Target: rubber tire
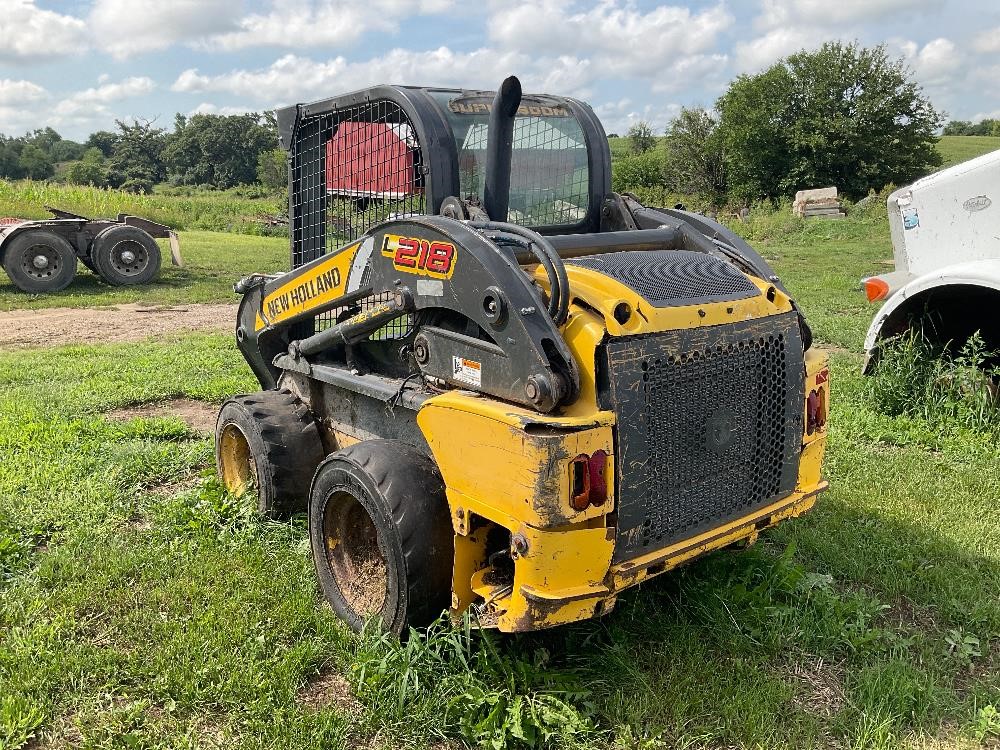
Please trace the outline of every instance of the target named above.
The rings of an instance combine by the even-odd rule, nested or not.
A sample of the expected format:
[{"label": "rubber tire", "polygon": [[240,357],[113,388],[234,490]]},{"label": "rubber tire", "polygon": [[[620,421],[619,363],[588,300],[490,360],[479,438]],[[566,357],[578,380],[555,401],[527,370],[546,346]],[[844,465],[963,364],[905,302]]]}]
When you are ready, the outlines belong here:
[{"label": "rubber tire", "polygon": [[[158,244],[147,232],[137,227],[125,225],[116,225],[104,229],[95,237],[90,250],[90,260],[99,275],[108,283],[114,286],[128,286],[148,283],[156,277],[161,267],[161,254]],[[111,253],[117,242],[130,240],[141,244],[147,254],[147,264],[140,272],[132,276],[126,275],[115,269],[112,263]]]},{"label": "rubber tire", "polygon": [[313,474],[325,455],[317,424],[307,406],[288,390],[269,390],[246,395],[238,395],[226,401],[220,409],[216,426],[216,465],[220,480],[225,485],[222,450],[224,431],[236,427],[246,440],[255,466],[259,513],[272,518],[281,518],[307,510],[310,485]]},{"label": "rubber tire", "polygon": [[379,548],[387,567],[387,592],[380,616],[383,630],[403,638],[411,627],[420,628],[428,625],[450,606],[454,555],[454,538],[444,483],[433,459],[415,447],[400,441],[379,439],[360,442],[330,455],[317,469],[310,494],[309,529],[314,562],[322,592],[336,614],[356,633],[363,629],[365,621],[347,602],[327,564],[323,527],[327,504],[335,492],[344,491],[351,493],[367,512],[377,531]]},{"label": "rubber tire", "polygon": [[[3,267],[13,283],[23,291],[31,293],[44,293],[60,291],[66,288],[72,282],[77,270],[77,257],[70,243],[63,237],[55,233],[39,229],[32,229],[17,234],[4,245]],[[24,251],[32,245],[46,245],[52,249],[58,257],[61,266],[55,275],[44,280],[26,274],[21,267],[20,259]]]}]

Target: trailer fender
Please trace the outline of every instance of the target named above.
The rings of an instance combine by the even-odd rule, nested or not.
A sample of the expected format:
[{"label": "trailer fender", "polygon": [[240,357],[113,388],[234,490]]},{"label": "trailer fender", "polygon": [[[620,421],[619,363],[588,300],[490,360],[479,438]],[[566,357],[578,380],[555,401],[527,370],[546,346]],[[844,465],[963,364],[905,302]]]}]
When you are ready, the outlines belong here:
[{"label": "trailer fender", "polygon": [[64,237],[76,251],[77,247],[74,237],[82,228],[86,224],[86,220],[53,219],[49,220],[28,220],[5,219],[6,223],[0,223],[0,263],[3,259],[5,246],[15,237],[24,232],[34,229],[41,229],[51,231]]},{"label": "trailer fender", "polygon": [[869,375],[874,366],[880,342],[904,332],[926,312],[940,315],[940,335],[944,343],[950,340],[957,340],[979,330],[987,341],[987,345],[995,349],[1000,342],[1000,258],[956,264],[939,269],[917,278],[903,286],[890,297],[876,315],[866,335],[864,372]]}]

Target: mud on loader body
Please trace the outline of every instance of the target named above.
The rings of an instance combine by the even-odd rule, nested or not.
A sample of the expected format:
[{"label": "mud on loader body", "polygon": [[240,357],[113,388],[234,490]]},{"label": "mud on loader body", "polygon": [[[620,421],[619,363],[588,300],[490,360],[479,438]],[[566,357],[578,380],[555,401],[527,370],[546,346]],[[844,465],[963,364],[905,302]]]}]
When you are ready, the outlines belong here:
[{"label": "mud on loader body", "polygon": [[522,95],[516,78],[506,80],[498,93],[384,86],[278,113],[289,160],[293,271],[277,277],[252,276],[240,281],[239,346],[265,390],[228,401],[220,412],[216,444],[220,474],[230,491],[256,486],[261,511],[276,513],[308,509],[311,543],[322,590],[336,612],[355,628],[374,615],[393,632],[473,608],[482,623],[510,632],[537,629],[605,614],[623,589],[719,547],[754,541],[761,530],[808,510],[826,484],[821,480],[828,388],[827,360],[812,348],[805,320],[768,265],[741,239],[710,219],[681,210],[654,209],[610,190],[610,155],[605,134],[589,106],[572,99]]}]

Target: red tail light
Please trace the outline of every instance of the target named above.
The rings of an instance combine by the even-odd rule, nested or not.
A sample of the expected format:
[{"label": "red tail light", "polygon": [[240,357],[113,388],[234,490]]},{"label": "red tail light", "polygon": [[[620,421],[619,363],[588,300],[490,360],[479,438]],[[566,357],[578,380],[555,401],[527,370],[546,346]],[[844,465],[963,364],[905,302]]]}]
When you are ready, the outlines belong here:
[{"label": "red tail light", "polygon": [[571,505],[576,510],[581,511],[592,505],[601,506],[607,499],[607,482],[605,474],[608,454],[603,450],[597,450],[592,455],[582,454],[573,459],[570,466],[571,472]]},{"label": "red tail light", "polygon": [[820,388],[810,391],[807,400],[806,409],[807,423],[806,430],[808,435],[813,435],[817,430],[821,429],[825,426],[827,417],[827,409],[825,389]]}]

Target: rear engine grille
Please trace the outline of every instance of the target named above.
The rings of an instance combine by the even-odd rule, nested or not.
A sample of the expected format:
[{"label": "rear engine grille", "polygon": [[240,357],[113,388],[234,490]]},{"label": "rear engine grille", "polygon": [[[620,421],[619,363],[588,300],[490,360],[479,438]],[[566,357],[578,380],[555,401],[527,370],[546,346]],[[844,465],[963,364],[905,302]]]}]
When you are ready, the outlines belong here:
[{"label": "rear engine grille", "polygon": [[618,528],[615,558],[617,562],[672,544],[756,510],[791,492],[795,487],[801,448],[803,403],[802,380],[803,357],[797,317],[794,312],[736,324],[615,339],[606,344],[607,384],[603,396],[617,413]]},{"label": "rear engine grille", "polygon": [[745,299],[760,295],[760,290],[732,264],[708,254],[681,250],[665,251],[624,251],[594,255],[568,261],[570,263],[595,270],[617,280],[645,298],[653,307],[668,307]]}]

